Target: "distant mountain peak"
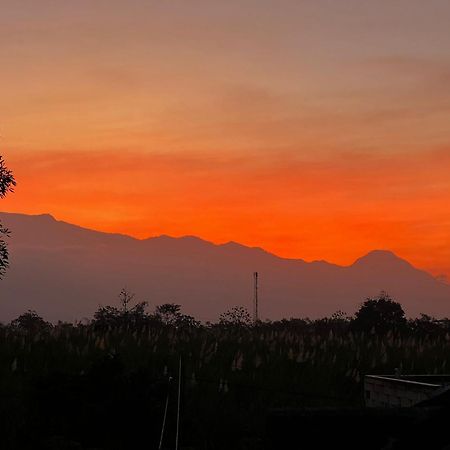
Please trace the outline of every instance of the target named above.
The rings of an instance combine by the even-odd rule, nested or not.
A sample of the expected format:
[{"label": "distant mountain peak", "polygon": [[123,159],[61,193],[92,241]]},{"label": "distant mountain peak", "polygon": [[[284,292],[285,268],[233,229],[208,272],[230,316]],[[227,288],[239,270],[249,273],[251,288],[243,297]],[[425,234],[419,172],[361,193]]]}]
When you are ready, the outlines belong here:
[{"label": "distant mountain peak", "polygon": [[47,220],[54,221],[58,221],[55,218],[55,217],[48,213],[46,213],[42,214],[36,215],[36,217]]},{"label": "distant mountain peak", "polygon": [[400,259],[395,253],[389,250],[381,249],[376,249],[369,252],[365,255],[360,258],[361,259],[365,258],[368,259],[386,260],[387,259]]},{"label": "distant mountain peak", "polygon": [[244,247],[243,245],[234,241],[229,241],[219,245],[223,247],[228,247],[232,248],[233,247],[240,248]]},{"label": "distant mountain peak", "polygon": [[394,265],[411,266],[410,263],[396,255],[393,251],[387,250],[377,249],[379,250],[374,250],[359,258],[354,262],[352,266],[360,266],[364,265],[369,266],[390,266]]},{"label": "distant mountain peak", "polygon": [[218,246],[229,251],[250,251],[253,253],[257,253],[270,256],[271,257],[279,259],[285,259],[268,251],[261,247],[255,246],[249,246],[233,241],[229,241]]},{"label": "distant mountain peak", "polygon": [[47,220],[56,221],[55,217],[48,213],[34,214],[29,214],[10,212],[0,212],[2,215],[14,217],[15,216],[24,218],[37,219],[43,219]]},{"label": "distant mountain peak", "polygon": [[47,315],[52,320],[70,320],[93,314],[99,303],[112,304],[123,286],[129,286],[139,298],[151,298],[154,305],[173,301],[182,304],[188,314],[214,318],[234,305],[251,306],[254,270],[261,273],[261,302],[263,314],[269,318],[318,316],[330,314],[338,309],[353,313],[362,300],[384,290],[404,305],[408,314],[418,314],[449,315],[450,285],[418,269],[388,250],[374,250],[361,257],[350,266],[344,267],[322,261],[309,262],[279,257],[258,247],[251,247],[232,241],[220,245],[194,236],[175,237],[164,235],[142,240],[128,236],[91,230],[56,219],[49,214],[31,215],[0,212],[0,221],[12,231],[10,243],[12,265],[5,278],[1,281],[0,298],[0,318],[8,321],[31,307]]},{"label": "distant mountain peak", "polygon": [[166,248],[190,250],[195,251],[214,247],[213,243],[193,235],[174,236],[163,234],[150,237],[142,240],[141,242],[144,242],[151,246],[166,246]]}]

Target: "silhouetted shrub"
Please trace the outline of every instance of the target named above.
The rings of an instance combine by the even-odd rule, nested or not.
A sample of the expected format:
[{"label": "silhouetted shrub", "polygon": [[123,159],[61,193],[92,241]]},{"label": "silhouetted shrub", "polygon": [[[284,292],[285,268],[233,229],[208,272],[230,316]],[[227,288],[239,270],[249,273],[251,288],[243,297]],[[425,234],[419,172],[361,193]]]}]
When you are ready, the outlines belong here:
[{"label": "silhouetted shrub", "polygon": [[228,326],[247,327],[251,325],[252,321],[251,317],[247,309],[241,306],[235,306],[229,310],[224,313],[220,315],[219,320],[220,325]]},{"label": "silhouetted shrub", "polygon": [[47,322],[34,311],[33,310],[29,310],[12,321],[11,326],[17,329],[23,330],[30,333],[35,333],[48,330],[53,326],[48,322]]},{"label": "silhouetted shrub", "polygon": [[405,331],[407,323],[404,311],[400,303],[396,302],[386,293],[382,292],[377,298],[368,298],[362,305],[351,322],[351,329],[355,331],[361,331],[374,333],[378,334],[390,331]]}]

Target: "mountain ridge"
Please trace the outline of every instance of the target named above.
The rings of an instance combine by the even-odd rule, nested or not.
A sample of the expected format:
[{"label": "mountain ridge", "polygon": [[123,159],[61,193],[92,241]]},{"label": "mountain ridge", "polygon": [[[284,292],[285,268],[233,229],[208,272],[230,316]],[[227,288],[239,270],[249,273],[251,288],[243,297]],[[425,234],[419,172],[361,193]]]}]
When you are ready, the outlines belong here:
[{"label": "mountain ridge", "polygon": [[57,219],[51,213],[32,214],[28,214],[12,212],[4,212],[0,211],[0,219],[10,217],[34,218],[41,219],[48,219],[53,223],[68,225],[77,229],[98,234],[109,236],[118,236],[139,242],[145,242],[157,239],[166,239],[170,241],[193,241],[217,247],[237,247],[249,250],[256,250],[280,259],[290,261],[300,261],[308,264],[323,263],[339,267],[350,267],[365,259],[372,259],[372,255],[385,255],[407,263],[416,269],[426,271],[418,268],[405,259],[399,256],[392,251],[387,249],[374,249],[369,251],[365,254],[355,259],[355,261],[347,265],[343,265],[328,261],[323,259],[307,261],[302,258],[294,257],[285,257],[269,251],[259,246],[249,246],[232,240],[221,243],[216,243],[194,235],[189,235],[173,236],[165,234],[150,236],[143,238],[138,238],[124,233],[108,232],[94,229]]},{"label": "mountain ridge", "polygon": [[0,284],[0,321],[8,320],[28,309],[34,309],[51,320],[72,320],[91,316],[99,304],[114,304],[121,288],[126,286],[137,294],[138,298],[148,299],[152,305],[168,302],[180,303],[187,314],[217,318],[220,313],[238,304],[252,309],[252,275],[254,271],[260,272],[261,291],[261,309],[264,318],[299,317],[317,317],[331,314],[339,309],[352,314],[365,298],[376,295],[383,289],[403,304],[408,314],[412,316],[424,313],[442,316],[449,314],[450,287],[388,250],[373,250],[346,267],[324,261],[307,261],[277,256],[259,247],[250,247],[231,241],[219,245],[194,236],[172,237],[165,235],[139,239],[124,234],[106,233],[57,220],[51,215],[28,215],[16,213],[0,213],[0,219],[13,233],[10,239],[11,265],[6,277]]}]

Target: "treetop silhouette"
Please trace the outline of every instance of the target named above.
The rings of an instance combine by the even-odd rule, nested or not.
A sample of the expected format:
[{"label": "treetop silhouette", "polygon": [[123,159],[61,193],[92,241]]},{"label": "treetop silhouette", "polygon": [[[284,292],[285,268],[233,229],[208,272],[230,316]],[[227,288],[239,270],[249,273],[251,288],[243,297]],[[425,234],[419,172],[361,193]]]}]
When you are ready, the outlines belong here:
[{"label": "treetop silhouette", "polygon": [[[6,165],[2,156],[0,154],[0,198],[4,198],[8,192],[13,192],[16,182],[14,177],[12,171],[8,169]],[[7,245],[5,240],[11,232],[0,223],[0,279],[2,278],[5,272],[9,265],[9,255]]]}]

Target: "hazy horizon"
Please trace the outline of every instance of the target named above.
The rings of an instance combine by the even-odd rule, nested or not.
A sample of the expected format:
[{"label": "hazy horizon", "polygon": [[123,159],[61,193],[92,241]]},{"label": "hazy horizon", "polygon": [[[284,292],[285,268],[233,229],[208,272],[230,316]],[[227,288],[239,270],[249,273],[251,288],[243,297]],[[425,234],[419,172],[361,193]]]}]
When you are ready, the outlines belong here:
[{"label": "hazy horizon", "polygon": [[339,309],[352,315],[363,300],[385,291],[403,306],[408,316],[415,317],[422,313],[442,317],[448,316],[448,300],[450,296],[450,286],[389,251],[373,251],[362,255],[348,267],[322,261],[307,262],[303,259],[286,259],[268,252],[259,247],[250,247],[232,242],[217,245],[194,236],[175,238],[163,236],[140,240],[124,235],[104,233],[57,220],[48,214],[31,216],[22,214],[0,213],[0,221],[14,233],[9,240],[11,263],[0,292],[0,317],[12,318],[29,309],[33,309],[54,320],[72,320],[91,316],[99,305],[115,304],[119,292],[124,286],[136,294],[137,299],[148,300],[153,306],[166,303],[180,304],[185,312],[203,320],[213,320],[237,304],[252,310],[253,286],[253,274],[256,270],[260,275],[260,310],[262,318],[275,319],[294,317],[328,317]]},{"label": "hazy horizon", "polygon": [[[210,244],[217,246],[221,246],[229,244],[234,244],[251,249],[257,249],[282,259],[293,260],[298,260],[310,263],[315,262],[324,262],[341,267],[348,267],[352,265],[362,258],[374,253],[390,253],[401,259],[407,260],[401,255],[388,248],[377,248],[369,249],[359,255],[352,261],[348,264],[339,264],[333,261],[322,258],[310,260],[303,258],[302,255],[286,257],[270,251],[259,245],[250,246],[232,239],[224,241],[214,241],[206,239],[202,236],[189,234],[172,235],[168,234],[159,234],[140,237],[125,233],[115,232],[92,228],[63,220],[48,212],[29,214],[17,211],[0,211],[0,214],[9,214],[29,216],[33,217],[46,216],[50,217],[55,221],[67,224],[90,231],[107,234],[124,236],[140,241],[145,241],[151,239],[166,237],[172,239],[192,238]],[[448,279],[440,274],[435,277],[444,282]],[[427,272],[427,270],[417,266],[413,267]]]}]

